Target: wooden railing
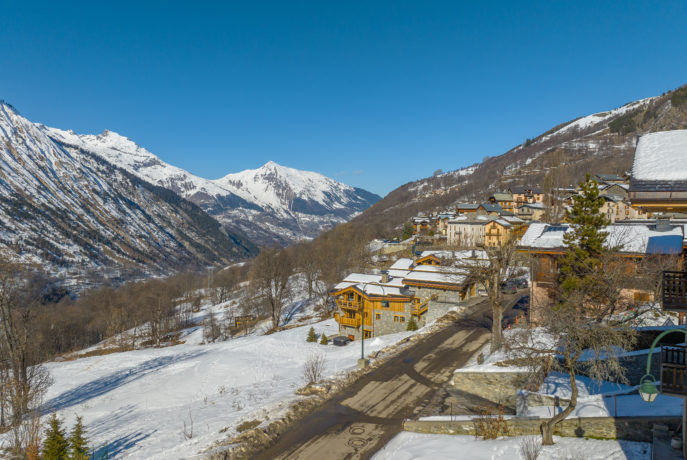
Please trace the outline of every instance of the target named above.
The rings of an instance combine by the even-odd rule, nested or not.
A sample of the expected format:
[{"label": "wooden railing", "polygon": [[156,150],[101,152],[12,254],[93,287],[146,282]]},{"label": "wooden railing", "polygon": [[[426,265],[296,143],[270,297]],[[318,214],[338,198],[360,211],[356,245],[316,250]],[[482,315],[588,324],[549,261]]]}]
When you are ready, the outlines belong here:
[{"label": "wooden railing", "polygon": [[357,318],[339,317],[339,323],[344,326],[353,327],[358,328],[361,324],[361,319],[356,317]]},{"label": "wooden railing", "polygon": [[687,272],[667,271],[663,271],[662,290],[662,307],[664,310],[677,311],[687,311]]},{"label": "wooden railing", "polygon": [[362,302],[354,301],[350,301],[338,300],[337,298],[337,304],[340,308],[344,309],[355,310],[357,311],[362,310]]},{"label": "wooden railing", "polygon": [[435,300],[438,296],[436,294],[426,299],[422,302],[418,304],[414,305],[411,311],[411,315],[415,315],[419,317],[421,315],[428,311],[428,305],[431,300]]},{"label": "wooden railing", "polygon": [[664,346],[661,352],[661,393],[684,396],[687,395],[687,366],[685,362],[687,347],[678,345]]}]

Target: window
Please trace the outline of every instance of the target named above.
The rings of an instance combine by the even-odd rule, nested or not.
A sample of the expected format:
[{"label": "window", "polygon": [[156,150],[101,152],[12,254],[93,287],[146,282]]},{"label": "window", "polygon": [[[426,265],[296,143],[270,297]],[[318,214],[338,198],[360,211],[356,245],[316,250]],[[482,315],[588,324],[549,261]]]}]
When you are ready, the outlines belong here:
[{"label": "window", "polygon": [[375,315],[375,319],[378,320],[382,319],[381,318],[381,314],[380,313],[376,313]]},{"label": "window", "polygon": [[382,301],[382,307],[387,308],[389,308],[389,301]]},{"label": "window", "polygon": [[401,316],[400,319],[400,320],[403,324],[405,321],[405,317]]},{"label": "window", "polygon": [[367,330],[364,330],[364,338],[369,339],[367,338],[371,338],[371,331]]},{"label": "window", "polygon": [[394,316],[394,322],[398,322],[399,321],[399,317],[398,316]]}]

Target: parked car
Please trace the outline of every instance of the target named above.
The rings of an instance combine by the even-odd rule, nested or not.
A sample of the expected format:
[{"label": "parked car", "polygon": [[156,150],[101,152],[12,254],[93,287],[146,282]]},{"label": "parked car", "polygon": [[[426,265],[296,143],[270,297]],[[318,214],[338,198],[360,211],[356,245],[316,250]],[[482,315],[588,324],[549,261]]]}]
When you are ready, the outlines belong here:
[{"label": "parked car", "polygon": [[520,289],[526,288],[528,287],[528,283],[527,279],[521,278],[517,278],[513,280],[517,288]]},{"label": "parked car", "polygon": [[344,346],[351,342],[350,338],[346,336],[337,336],[332,339],[332,343],[337,346]]},{"label": "parked car", "polygon": [[509,294],[513,294],[517,292],[517,289],[515,284],[510,282],[506,282],[501,285],[501,292],[504,293]]}]

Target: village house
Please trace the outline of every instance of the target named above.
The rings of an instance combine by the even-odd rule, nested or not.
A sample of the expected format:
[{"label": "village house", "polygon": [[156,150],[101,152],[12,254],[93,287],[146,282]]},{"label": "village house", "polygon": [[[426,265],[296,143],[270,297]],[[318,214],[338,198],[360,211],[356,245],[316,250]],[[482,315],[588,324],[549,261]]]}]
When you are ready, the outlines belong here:
[{"label": "village house", "polygon": [[501,193],[495,193],[488,198],[489,203],[493,204],[497,204],[506,211],[513,212],[513,198],[512,194],[505,192]]},{"label": "village house", "polygon": [[472,214],[476,213],[479,206],[478,204],[474,203],[458,203],[454,205],[456,214]]},{"label": "village house", "polygon": [[600,197],[604,199],[604,203],[600,209],[600,213],[605,214],[612,224],[613,222],[626,220],[648,219],[650,214],[640,209],[633,208],[630,203],[618,196],[602,194]]},{"label": "village house", "polygon": [[485,215],[497,217],[501,215],[505,212],[503,208],[498,204],[494,204],[488,202],[482,203],[478,205],[476,212],[479,215]]},{"label": "village house", "polygon": [[544,193],[542,189],[538,187],[522,186],[512,186],[507,190],[512,196],[513,206],[517,207],[527,203],[544,203]]},{"label": "village house", "polygon": [[541,219],[545,213],[545,207],[543,203],[538,202],[534,203],[526,203],[519,205],[516,209],[516,216],[525,221],[537,221]]},{"label": "village house", "polygon": [[487,223],[492,219],[485,215],[474,215],[472,216],[460,216],[449,221],[448,223],[447,244],[451,246],[467,248],[479,247],[484,246],[485,242],[486,228]]},{"label": "village house", "polygon": [[432,229],[433,225],[432,219],[430,217],[422,216],[417,216],[412,219],[413,234],[423,234],[429,232],[430,229]]},{"label": "village house", "polygon": [[467,275],[465,265],[482,262],[486,257],[482,251],[425,251],[416,259],[403,258],[398,260],[387,270],[379,274],[368,274],[352,273],[334,288],[330,294],[335,300],[338,310],[334,316],[339,325],[339,333],[354,340],[359,339],[362,334],[367,338],[406,330],[409,320],[414,319],[419,327],[441,316],[464,301],[476,296],[477,288]]},{"label": "village house", "polygon": [[[565,253],[564,234],[572,229],[569,224],[553,225],[542,223],[531,223],[521,240],[517,251],[531,255],[530,318],[536,321],[538,311],[544,308],[549,308],[555,301],[560,276],[558,259]],[[685,246],[684,237],[685,230],[683,224],[664,222],[632,222],[624,224],[617,223],[607,227],[603,230],[608,233],[606,246],[610,248],[618,248],[618,254],[627,266],[627,276],[630,281],[636,269],[646,255],[681,255]],[[635,285],[629,285],[622,290],[621,295],[625,298],[637,301],[654,301],[652,292]]]}]

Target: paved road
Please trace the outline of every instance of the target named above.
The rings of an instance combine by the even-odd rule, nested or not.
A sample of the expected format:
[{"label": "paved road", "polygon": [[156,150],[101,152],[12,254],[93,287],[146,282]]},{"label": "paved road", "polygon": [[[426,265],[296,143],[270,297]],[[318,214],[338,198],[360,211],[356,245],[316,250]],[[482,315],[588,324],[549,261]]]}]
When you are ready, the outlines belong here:
[{"label": "paved road", "polygon": [[[368,459],[392,438],[401,431],[403,419],[412,415],[423,401],[427,400],[447,382],[455,368],[462,366],[488,341],[491,316],[487,301],[475,306],[470,317],[450,324],[439,331],[417,342],[367,375],[363,376],[340,394],[325,403],[285,432],[273,446],[253,458],[260,459]],[[504,302],[514,304],[520,295],[507,296]]]}]

